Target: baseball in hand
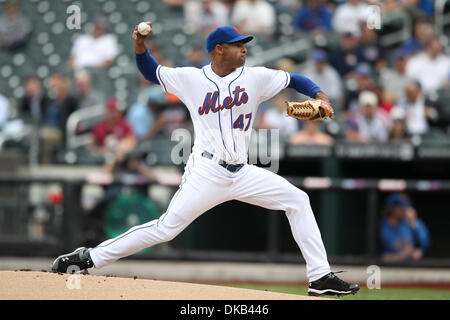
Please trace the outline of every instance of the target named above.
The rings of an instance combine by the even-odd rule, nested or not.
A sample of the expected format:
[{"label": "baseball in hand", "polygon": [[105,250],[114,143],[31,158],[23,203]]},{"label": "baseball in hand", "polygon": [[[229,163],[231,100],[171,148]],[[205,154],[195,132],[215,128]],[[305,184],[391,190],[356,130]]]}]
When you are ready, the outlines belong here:
[{"label": "baseball in hand", "polygon": [[151,26],[144,22],[140,22],[138,26],[138,31],[141,35],[145,36],[149,34],[151,30]]}]

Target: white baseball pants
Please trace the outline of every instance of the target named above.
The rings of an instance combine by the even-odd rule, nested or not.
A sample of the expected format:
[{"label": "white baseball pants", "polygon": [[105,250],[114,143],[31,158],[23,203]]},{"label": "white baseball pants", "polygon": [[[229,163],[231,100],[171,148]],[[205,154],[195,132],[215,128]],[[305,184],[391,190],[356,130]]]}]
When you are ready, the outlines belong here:
[{"label": "white baseball pants", "polygon": [[309,281],[314,281],[329,273],[330,269],[319,229],[311,208],[308,195],[278,175],[265,169],[250,165],[246,165],[234,174],[230,172],[212,160],[205,158],[198,154],[192,153],[186,165],[181,185],[171,201],[166,211],[160,218],[132,228],[128,231],[112,239],[107,240],[91,250],[90,254],[96,268],[100,268],[121,258],[134,254],[147,247],[171,240],[187,227],[192,222],[204,212],[223,202],[230,200],[238,200],[273,210],[280,210],[285,211],[295,240],[299,247],[306,262],[307,274]]}]

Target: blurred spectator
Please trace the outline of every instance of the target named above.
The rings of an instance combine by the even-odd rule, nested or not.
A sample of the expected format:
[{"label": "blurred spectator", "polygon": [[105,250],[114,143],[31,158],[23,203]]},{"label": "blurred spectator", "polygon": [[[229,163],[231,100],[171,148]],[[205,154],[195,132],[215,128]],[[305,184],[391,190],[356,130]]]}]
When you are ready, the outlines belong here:
[{"label": "blurred spectator", "polygon": [[425,49],[428,42],[437,37],[432,25],[425,20],[419,19],[414,25],[414,37],[407,40],[402,44],[402,49],[409,55],[413,55],[418,52]]},{"label": "blurred spectator", "polygon": [[187,25],[195,32],[202,32],[206,35],[218,27],[224,25],[228,25],[229,15],[228,9],[222,2],[215,0],[189,0],[185,2],[184,8],[184,12]]},{"label": "blurred spectator", "polygon": [[301,30],[309,32],[326,32],[331,31],[332,28],[331,23],[332,15],[323,0],[307,0],[305,4],[296,12],[293,23],[295,27]]},{"label": "blurred spectator", "polygon": [[360,0],[348,0],[343,4],[338,6],[334,14],[333,21],[333,29],[338,32],[341,33],[351,32],[352,33],[360,31],[360,26],[362,23],[366,23],[368,16],[368,5],[364,1]]},{"label": "blurred spectator", "polygon": [[47,108],[46,108],[40,132],[40,137],[42,141],[42,152],[41,163],[51,163],[58,148],[65,144],[65,136],[67,119],[73,111],[77,110],[77,101],[74,97],[70,95],[69,86],[69,80],[60,74],[55,72],[50,78],[50,87],[49,94],[50,100]]},{"label": "blurred spectator", "polygon": [[8,1],[4,6],[4,13],[0,18],[0,47],[7,48],[7,49],[14,50],[23,47],[25,44],[31,31],[31,24],[28,18],[27,18],[20,13],[20,8],[18,2],[12,1]]},{"label": "blurred spectator", "polygon": [[26,79],[24,83],[24,95],[21,100],[19,106],[19,113],[21,118],[27,122],[31,121],[36,124],[40,124],[46,114],[46,111],[50,101],[48,95],[44,91],[40,79],[34,76],[31,76]]},{"label": "blurred spectator", "polygon": [[381,93],[381,98],[379,107],[388,114],[396,104],[398,100],[397,99],[397,94],[391,90],[389,89],[383,89]]},{"label": "blurred spectator", "polygon": [[271,35],[275,32],[276,16],[275,11],[271,4],[264,0],[238,0],[235,5],[232,12],[231,19],[232,24],[237,26],[240,32],[244,34],[256,34]]},{"label": "blurred spectator", "polygon": [[398,262],[411,260],[415,261],[420,260],[423,256],[430,243],[429,231],[423,221],[417,217],[417,213],[406,196],[400,193],[392,193],[387,197],[385,202],[384,217],[381,223],[380,235],[383,248],[382,255],[383,262]]},{"label": "blurred spectator", "polygon": [[441,89],[436,92],[436,94],[432,98],[434,99],[428,99],[426,108],[427,118],[430,127],[437,128],[441,129],[443,132],[447,132],[450,125],[450,86],[448,81],[445,86]]},{"label": "blurred spectator", "polygon": [[360,109],[359,99],[360,95],[363,91],[369,91],[374,92],[378,97],[379,89],[375,82],[372,74],[372,70],[369,64],[365,63],[359,63],[356,67],[351,73],[347,75],[346,86],[348,91],[346,97],[347,102],[346,103],[347,111],[351,114],[357,113]]},{"label": "blurred spectator", "polygon": [[333,144],[334,140],[331,136],[325,133],[320,130],[320,126],[321,124],[317,121],[305,121],[303,124],[303,129],[294,134],[289,137],[289,142],[294,145],[321,145],[328,146]]},{"label": "blurred spectator", "polygon": [[89,34],[80,35],[75,41],[71,50],[71,56],[69,59],[68,64],[69,68],[73,68],[77,70],[90,67],[98,68],[101,67],[108,67],[112,65],[114,60],[118,53],[118,45],[116,37],[114,34],[105,34],[107,22],[106,17],[98,15],[93,18],[91,33]]},{"label": "blurred spectator", "polygon": [[8,121],[9,115],[9,102],[7,98],[0,93],[0,130],[4,124]]},{"label": "blurred spectator", "polygon": [[270,100],[270,107],[265,110],[261,115],[259,123],[259,128],[264,129],[279,129],[282,136],[285,137],[289,136],[294,133],[298,130],[298,120],[287,116],[286,110],[286,106],[285,101],[290,100],[285,92],[280,93]]},{"label": "blurred spectator", "polygon": [[403,48],[399,48],[394,51],[393,56],[394,60],[393,63],[393,68],[385,68],[380,71],[379,82],[383,90],[387,90],[395,94],[397,102],[405,98],[405,89],[407,84],[411,82],[412,78],[406,74],[407,54]]},{"label": "blurred spectator", "polygon": [[95,91],[92,87],[92,82],[90,73],[85,70],[77,72],[75,76],[76,84],[77,92],[76,90],[78,101],[78,108],[80,109],[102,104],[103,104],[103,99],[99,92]]},{"label": "blurred spectator", "polygon": [[321,49],[317,49],[313,51],[311,61],[307,65],[303,73],[307,77],[309,78],[321,88],[325,92],[326,92],[333,105],[338,106],[338,107],[342,105],[342,88],[341,79],[337,71],[330,65],[328,63],[327,53]]},{"label": "blurred spectator", "polygon": [[363,138],[359,135],[358,126],[355,120],[351,118],[346,120],[345,125],[345,139],[347,143],[363,143],[365,142]]},{"label": "blurred spectator", "polygon": [[106,103],[105,118],[92,129],[93,150],[97,155],[104,156],[106,161],[106,169],[110,171],[114,170],[116,165],[121,165],[126,163],[127,157],[131,151],[137,146],[137,140],[133,130],[122,114],[120,103],[116,98],[109,98]]},{"label": "blurred spectator", "polygon": [[417,81],[419,81],[424,91],[427,93],[437,90],[444,85],[448,77],[450,70],[450,58],[444,54],[442,46],[438,39],[434,38],[427,42],[426,51],[410,58],[406,66],[406,73],[411,77]]},{"label": "blurred spectator", "polygon": [[409,135],[407,131],[406,124],[405,119],[406,121],[406,114],[404,108],[395,107],[391,110],[390,115],[392,122],[391,128],[389,134],[389,140],[393,142],[403,142],[409,139]]},{"label": "blurred spectator", "polygon": [[152,130],[149,134],[148,139],[160,133],[167,135],[170,135],[175,129],[180,128],[185,128],[192,131],[192,123],[190,119],[190,116],[185,106],[174,94],[165,94],[167,102],[167,106],[159,113],[156,119],[155,124]]},{"label": "blurred spectator", "polygon": [[388,129],[385,118],[378,106],[378,99],[375,93],[368,91],[363,91],[359,96],[358,100],[360,112],[355,116],[354,123],[348,123],[357,127],[358,133],[358,142],[374,143],[378,143],[387,141],[388,135]]},{"label": "blurred spectator", "polygon": [[381,48],[382,48],[378,42],[377,34],[375,29],[368,28],[366,23],[361,26],[361,33],[359,41],[360,42],[360,46],[362,53],[363,59],[373,67],[374,67],[376,63],[382,57]]},{"label": "blurred spectator", "polygon": [[192,67],[201,68],[207,64],[209,64],[209,59],[206,58],[204,54],[205,50],[201,46],[197,44],[193,44],[190,48],[186,55],[186,60],[180,65],[183,67],[191,66]]},{"label": "blurred spectator", "polygon": [[330,62],[333,67],[337,70],[341,77],[345,76],[355,68],[358,63],[364,62],[364,58],[363,53],[359,44],[359,40],[360,32],[358,31],[356,32],[346,32],[340,36],[340,47],[334,51],[330,58]]},{"label": "blurred spectator", "polygon": [[408,134],[413,135],[421,135],[428,131],[427,114],[426,115],[425,97],[423,94],[420,84],[416,82],[410,82],[406,87],[406,98],[399,102],[397,106],[401,108],[405,111],[406,117],[406,123]]},{"label": "blurred spectator", "polygon": [[151,137],[156,120],[163,109],[163,107],[167,105],[167,99],[161,86],[153,85],[146,90],[147,98],[145,102],[138,101],[130,107],[127,113],[126,118],[139,140],[144,140]]}]

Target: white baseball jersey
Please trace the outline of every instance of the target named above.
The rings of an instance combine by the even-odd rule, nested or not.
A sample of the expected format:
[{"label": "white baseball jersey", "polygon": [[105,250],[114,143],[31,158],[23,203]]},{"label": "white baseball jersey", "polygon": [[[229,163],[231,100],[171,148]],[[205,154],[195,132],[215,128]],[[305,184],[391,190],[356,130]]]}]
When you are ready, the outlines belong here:
[{"label": "white baseball jersey", "polygon": [[[218,76],[211,70],[211,64],[199,69],[187,67],[183,68],[170,68],[159,65],[156,72],[159,82],[166,92],[174,94],[180,98],[190,111],[196,135],[193,150],[186,165],[181,184],[172,199],[165,213],[159,218],[135,227],[113,239],[106,240],[90,251],[90,255],[96,268],[101,268],[123,257],[131,255],[147,247],[171,240],[202,214],[220,203],[231,200],[236,200],[260,206],[271,210],[284,211],[290,224],[293,236],[304,256],[309,280],[314,281],[330,272],[330,268],[317,224],[307,195],[280,176],[268,170],[247,164],[247,154],[254,117],[260,103],[272,97],[288,86],[291,77],[287,72],[259,67],[241,67],[225,77]],[[230,171],[220,165],[218,160],[236,164],[243,164],[238,171]],[[213,160],[202,155],[204,150],[214,155]]]},{"label": "white baseball jersey", "polygon": [[240,67],[233,72],[223,77],[216,75],[209,64],[200,69],[191,67],[171,68],[159,65],[156,72],[159,82],[166,92],[176,95],[188,108],[194,125],[195,137],[193,151],[201,152],[206,151],[229,163],[238,164],[247,162],[247,155],[253,124],[258,107],[262,102],[269,99],[287,87],[290,81],[290,76],[287,72],[260,67]]}]

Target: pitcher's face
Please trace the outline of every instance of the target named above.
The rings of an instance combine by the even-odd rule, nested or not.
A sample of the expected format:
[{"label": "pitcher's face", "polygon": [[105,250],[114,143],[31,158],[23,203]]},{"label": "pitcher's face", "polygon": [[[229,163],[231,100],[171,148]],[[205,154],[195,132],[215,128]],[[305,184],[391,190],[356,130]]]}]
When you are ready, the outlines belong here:
[{"label": "pitcher's face", "polygon": [[234,67],[235,68],[242,67],[245,63],[247,51],[242,41],[238,42],[229,44],[222,44],[224,52],[223,56],[223,60],[230,64],[230,66]]}]

